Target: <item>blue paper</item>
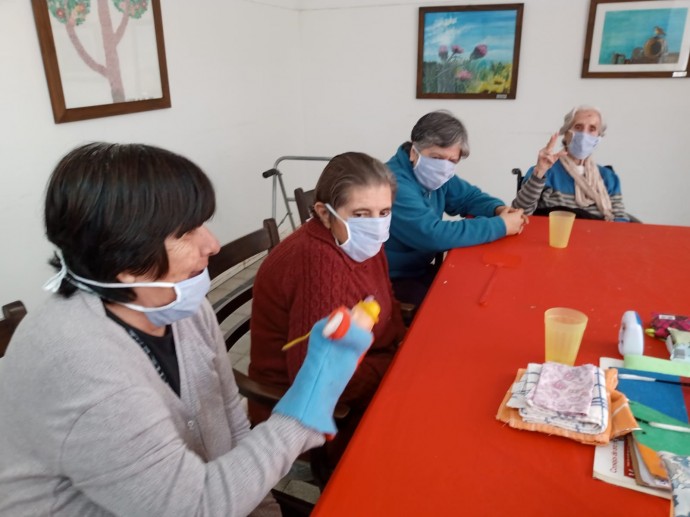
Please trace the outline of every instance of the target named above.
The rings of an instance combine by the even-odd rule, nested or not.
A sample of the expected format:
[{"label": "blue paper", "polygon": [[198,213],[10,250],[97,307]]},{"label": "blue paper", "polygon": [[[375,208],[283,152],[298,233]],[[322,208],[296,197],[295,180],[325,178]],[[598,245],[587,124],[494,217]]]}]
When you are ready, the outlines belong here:
[{"label": "blue paper", "polygon": [[[680,383],[681,377],[645,371],[622,368],[617,368],[619,373],[619,381],[617,389],[625,394],[627,398],[652,408],[685,423],[689,423],[688,414],[683,395],[683,387]],[[661,382],[627,379],[620,379],[621,374],[627,374],[663,380],[670,382]]]}]

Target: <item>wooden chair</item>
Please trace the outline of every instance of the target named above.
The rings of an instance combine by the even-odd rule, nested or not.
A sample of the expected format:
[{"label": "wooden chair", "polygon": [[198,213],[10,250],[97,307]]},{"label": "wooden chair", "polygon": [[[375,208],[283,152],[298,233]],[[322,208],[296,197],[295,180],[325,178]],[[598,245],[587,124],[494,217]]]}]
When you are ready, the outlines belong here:
[{"label": "wooden chair", "polygon": [[[215,278],[248,260],[269,252],[279,243],[278,229],[274,219],[265,219],[262,228],[226,244],[221,247],[219,253],[209,258],[208,268],[211,279]],[[245,281],[231,292],[213,304],[219,325],[230,328],[223,331],[228,352],[244,336],[249,334],[251,310],[245,306],[253,298],[253,278]],[[232,369],[241,395],[253,402],[271,409],[285,393],[285,388],[255,381],[242,372]],[[324,487],[328,476],[327,459],[324,448],[317,448],[309,452],[310,467],[315,480],[320,489]],[[274,496],[281,506],[284,515],[308,515],[313,505],[297,498],[292,497],[275,489]],[[337,421],[345,419],[349,413],[349,407],[338,403],[334,416]]]},{"label": "wooden chair", "polygon": [[[218,254],[214,255],[209,258],[208,268],[209,274],[212,280],[250,259],[256,258],[268,252],[279,243],[280,239],[275,219],[266,219],[263,223],[263,227],[222,246]],[[249,332],[250,316],[238,314],[237,310],[250,301],[253,295],[253,280],[247,280],[213,306],[220,325],[233,316],[235,321],[230,330],[225,333],[225,340],[228,351],[235,345],[240,338]]]},{"label": "wooden chair", "polygon": [[311,216],[311,212],[314,202],[314,189],[305,191],[301,188],[294,189],[294,197],[298,212],[301,224],[304,224]]},{"label": "wooden chair", "polygon": [[26,309],[21,301],[14,301],[3,306],[2,311],[4,319],[0,320],[0,357],[3,357],[11,338],[19,323],[27,313]]},{"label": "wooden chair", "polygon": [[[577,218],[586,219],[599,219],[593,216],[583,209],[555,206],[557,207],[541,208],[536,209],[533,215],[548,215],[551,211],[560,210],[567,211],[575,213]],[[516,194],[519,192],[524,181],[524,177],[520,168],[512,168],[511,173],[516,176]],[[631,222],[638,223],[642,223],[642,221],[630,213],[625,213]],[[606,167],[614,171],[613,166],[611,165],[606,165]]]}]

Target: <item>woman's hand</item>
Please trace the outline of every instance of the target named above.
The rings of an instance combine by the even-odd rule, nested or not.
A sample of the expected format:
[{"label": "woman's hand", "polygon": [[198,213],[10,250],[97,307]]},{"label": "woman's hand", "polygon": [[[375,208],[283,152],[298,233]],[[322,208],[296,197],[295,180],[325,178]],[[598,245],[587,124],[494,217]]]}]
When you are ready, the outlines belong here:
[{"label": "woman's hand", "polygon": [[528,218],[524,213],[525,210],[506,206],[501,206],[496,208],[495,214],[502,218],[506,227],[506,235],[512,235],[521,233],[524,227],[524,225],[530,223]]},{"label": "woman's hand", "polygon": [[545,147],[540,150],[538,154],[538,158],[536,166],[534,168],[533,172],[537,177],[542,178],[549,169],[553,166],[556,161],[567,154],[567,152],[564,148],[557,152],[553,152],[560,134],[554,133]]}]

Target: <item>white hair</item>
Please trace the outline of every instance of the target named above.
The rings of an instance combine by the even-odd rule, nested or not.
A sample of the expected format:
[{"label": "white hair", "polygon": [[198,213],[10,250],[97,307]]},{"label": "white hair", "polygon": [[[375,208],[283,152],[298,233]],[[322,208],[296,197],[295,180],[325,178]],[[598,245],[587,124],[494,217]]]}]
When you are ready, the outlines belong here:
[{"label": "white hair", "polygon": [[574,108],[565,115],[564,118],[563,124],[559,131],[559,135],[565,135],[571,128],[574,122],[575,117],[578,112],[587,111],[592,111],[597,113],[600,119],[600,125],[599,136],[603,137],[606,131],[607,125],[599,108],[592,106],[582,105]]}]

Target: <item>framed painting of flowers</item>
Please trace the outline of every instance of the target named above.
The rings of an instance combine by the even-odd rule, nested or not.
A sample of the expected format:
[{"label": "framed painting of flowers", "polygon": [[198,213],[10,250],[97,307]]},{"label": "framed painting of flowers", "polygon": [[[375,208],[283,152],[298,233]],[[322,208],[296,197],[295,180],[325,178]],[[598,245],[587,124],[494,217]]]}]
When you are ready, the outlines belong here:
[{"label": "framed painting of flowers", "polygon": [[419,9],[418,59],[417,74],[417,98],[439,98],[516,99],[522,18],[524,4],[497,4],[491,5],[424,7]]}]

